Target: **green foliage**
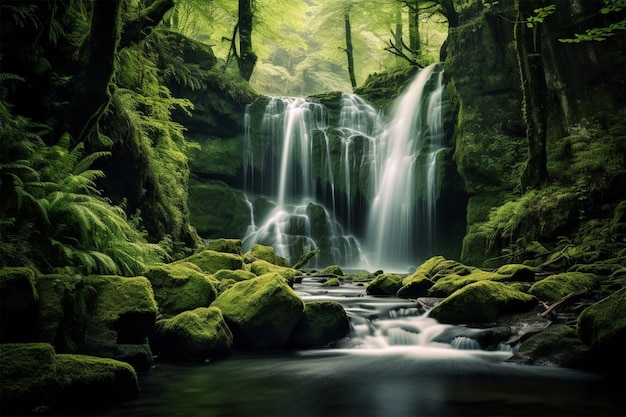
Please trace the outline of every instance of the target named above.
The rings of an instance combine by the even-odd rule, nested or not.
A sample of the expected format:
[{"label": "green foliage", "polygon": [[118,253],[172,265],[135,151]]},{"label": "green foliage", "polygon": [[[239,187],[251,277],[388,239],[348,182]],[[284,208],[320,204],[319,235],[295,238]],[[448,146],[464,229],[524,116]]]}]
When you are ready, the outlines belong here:
[{"label": "green foliage", "polygon": [[528,28],[533,28],[537,25],[543,23],[545,19],[556,11],[556,5],[552,4],[545,7],[538,8],[534,9],[534,15],[527,17],[526,24]]},{"label": "green foliage", "polygon": [[80,143],[70,150],[70,135],[63,135],[55,146],[46,146],[40,138],[38,130],[42,127],[21,116],[13,117],[5,104],[0,101],[0,124],[3,128],[0,149],[3,158],[0,164],[1,175],[0,234],[3,243],[0,247],[0,265],[29,265],[48,272],[68,265],[84,273],[98,272],[131,275],[140,273],[148,262],[159,260],[165,253],[160,247],[146,243],[144,236],[127,218],[122,208],[111,204],[109,200],[100,195],[96,182],[103,177],[102,171],[90,169],[93,162],[109,154],[103,151],[83,156],[84,145]]},{"label": "green foliage", "polygon": [[[574,35],[574,38],[569,38],[559,39],[560,42],[569,43],[579,43],[589,41],[604,41],[609,37],[614,36],[617,31],[622,30],[626,30],[626,18],[623,18],[621,20],[614,22],[605,27],[597,27],[586,30],[585,33],[578,33]],[[626,0],[604,0],[604,6],[600,10],[600,14],[607,15],[615,13],[622,13],[622,18],[626,9]]]}]

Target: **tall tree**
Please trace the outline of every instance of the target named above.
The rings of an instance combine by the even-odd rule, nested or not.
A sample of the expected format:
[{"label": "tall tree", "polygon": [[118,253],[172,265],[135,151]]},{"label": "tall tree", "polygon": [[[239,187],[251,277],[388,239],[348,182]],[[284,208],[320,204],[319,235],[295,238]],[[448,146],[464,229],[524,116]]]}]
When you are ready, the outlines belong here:
[{"label": "tall tree", "polygon": [[345,50],[347,55],[348,69],[349,76],[351,84],[353,91],[357,86],[356,79],[354,71],[354,61],[352,41],[351,27],[350,18],[350,11],[348,7],[344,12],[344,22],[345,34],[346,46]]},{"label": "tall tree", "polygon": [[245,80],[249,80],[253,71],[257,60],[257,56],[252,47],[252,36],[254,12],[254,0],[239,0],[238,17],[238,22],[237,24],[239,36],[239,54],[237,57],[237,61],[240,74]]}]

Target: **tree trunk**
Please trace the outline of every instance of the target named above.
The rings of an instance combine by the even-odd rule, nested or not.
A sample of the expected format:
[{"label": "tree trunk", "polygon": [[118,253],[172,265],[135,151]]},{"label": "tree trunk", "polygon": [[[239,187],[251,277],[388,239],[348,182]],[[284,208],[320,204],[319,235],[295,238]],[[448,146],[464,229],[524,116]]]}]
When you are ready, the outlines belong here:
[{"label": "tree trunk", "polygon": [[395,9],[395,16],[394,18],[396,22],[394,36],[394,42],[397,48],[399,53],[402,53],[403,48],[402,41],[403,30],[402,17],[402,8],[400,4],[398,4]]},{"label": "tree trunk", "polygon": [[138,17],[126,23],[123,28],[123,32],[121,36],[119,47],[120,49],[129,46],[130,44],[139,42],[149,35],[153,28],[155,26],[160,22],[167,11],[174,7],[174,0],[155,0],[151,5],[142,11]]},{"label": "tree trunk", "polygon": [[532,14],[535,8],[540,7],[535,1],[521,0],[516,0],[516,5],[518,16],[515,26],[515,37],[523,97],[523,114],[527,127],[528,157],[521,180],[522,188],[538,188],[547,178],[546,137],[547,124],[546,109],[547,89],[541,51],[541,26],[537,24],[532,28],[527,28],[525,19]]},{"label": "tree trunk", "polygon": [[351,84],[353,91],[357,86],[356,79],[354,71],[354,66],[353,49],[351,35],[351,31],[350,16],[348,11],[344,12],[345,31],[346,45],[346,49],[348,64],[348,70]]},{"label": "tree trunk", "polygon": [[120,14],[121,0],[112,0],[110,1],[94,1],[90,31],[80,48],[79,57],[79,68],[73,79],[73,97],[71,102],[67,129],[75,142],[86,141],[88,136],[99,120],[110,100],[108,88],[114,69],[114,59],[119,39],[119,34],[121,23]]},{"label": "tree trunk", "polygon": [[409,47],[413,53],[416,57],[419,53],[421,46],[419,30],[419,9],[418,0],[414,0],[414,1],[407,3],[408,7],[409,23]]},{"label": "tree trunk", "polygon": [[239,0],[238,7],[238,21],[239,43],[239,56],[237,60],[239,71],[242,78],[249,80],[252,74],[257,60],[257,56],[253,50],[252,43],[253,13],[252,6],[253,0]]},{"label": "tree trunk", "polygon": [[440,5],[442,9],[443,15],[447,18],[449,27],[459,27],[459,18],[458,14],[455,9],[454,5],[453,0],[440,0]]}]

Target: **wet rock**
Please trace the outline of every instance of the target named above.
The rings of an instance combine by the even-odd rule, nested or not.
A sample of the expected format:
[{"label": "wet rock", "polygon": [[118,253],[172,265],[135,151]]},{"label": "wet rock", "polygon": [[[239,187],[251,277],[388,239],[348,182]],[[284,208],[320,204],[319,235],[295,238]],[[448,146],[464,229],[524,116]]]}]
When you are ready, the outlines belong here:
[{"label": "wet rock", "polygon": [[231,253],[239,255],[243,255],[243,250],[242,243],[240,239],[215,239],[208,242],[206,248],[213,251]]},{"label": "wet rock", "polygon": [[508,360],[512,362],[539,365],[554,365],[566,367],[582,367],[587,359],[589,348],[583,344],[572,327],[564,324],[552,324],[544,330],[531,335],[527,339],[521,343],[519,348],[512,359]]},{"label": "wet rock", "polygon": [[341,304],[333,301],[318,301],[306,303],[301,317],[294,329],[291,338],[291,343],[297,347],[324,347],[336,342],[350,333],[350,324],[346,313]]},{"label": "wet rock", "polygon": [[288,261],[283,257],[276,254],[274,248],[272,247],[259,244],[255,244],[251,249],[246,255],[250,256],[258,260],[263,260],[275,265],[283,267],[288,267]]},{"label": "wet rock", "polygon": [[171,317],[184,311],[192,310],[199,307],[208,307],[217,297],[217,281],[209,275],[202,272],[195,264],[184,262],[172,264],[162,264],[149,267],[144,273],[150,282],[153,289],[160,313],[167,317]]},{"label": "wet rock", "polygon": [[421,273],[415,272],[415,273],[407,277],[402,280],[402,287],[398,290],[397,295],[399,297],[405,298],[414,297],[412,298],[428,296],[430,288],[434,285],[434,282]]},{"label": "wet rock", "polygon": [[159,358],[166,360],[193,361],[200,361],[208,359],[217,359],[226,357],[231,354],[233,346],[233,335],[228,327],[220,310],[215,307],[199,308],[181,313],[172,318],[159,321],[154,337],[158,339],[157,343],[159,347]]},{"label": "wet rock", "polygon": [[269,262],[264,260],[257,260],[250,264],[250,271],[256,275],[259,276],[270,273],[274,273],[278,274],[283,277],[288,284],[293,287],[293,285],[296,281],[302,277],[303,273],[300,271],[292,268],[280,266]]},{"label": "wet rock", "polygon": [[538,268],[532,267],[526,265],[518,264],[507,264],[503,265],[496,270],[496,273],[503,275],[510,276],[510,281],[519,281],[532,282],[535,277],[535,272],[538,272]]},{"label": "wet rock", "polygon": [[289,338],[304,309],[304,304],[298,296],[286,283],[283,277],[276,273],[269,273],[256,278],[236,283],[217,298],[212,305],[221,309],[226,321],[234,336],[234,345],[254,349],[264,349],[281,347],[285,345]]},{"label": "wet rock", "polygon": [[218,252],[211,250],[205,250],[179,261],[172,263],[174,264],[188,262],[196,265],[204,272],[211,273],[211,274],[223,269],[237,270],[238,269],[244,269],[244,262],[242,257],[238,255],[230,253]]},{"label": "wet rock", "polygon": [[599,284],[599,280],[595,275],[578,272],[568,272],[551,275],[534,284],[529,290],[529,294],[533,295],[543,301],[557,301],[571,293],[579,291],[585,288],[596,288]]},{"label": "wet rock", "polygon": [[382,295],[395,296],[402,286],[402,277],[394,274],[384,273],[374,278],[366,288],[367,295]]},{"label": "wet rock", "polygon": [[442,323],[454,324],[471,323],[488,323],[495,322],[502,314],[526,312],[538,304],[535,297],[521,292],[502,283],[489,280],[483,280],[468,285],[458,290],[435,306],[430,312],[430,316]]}]

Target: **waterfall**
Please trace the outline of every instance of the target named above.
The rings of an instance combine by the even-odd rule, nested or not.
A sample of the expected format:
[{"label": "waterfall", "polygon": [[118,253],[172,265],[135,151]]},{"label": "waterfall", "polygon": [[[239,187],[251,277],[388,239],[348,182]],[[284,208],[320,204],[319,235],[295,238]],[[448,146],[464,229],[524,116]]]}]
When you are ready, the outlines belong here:
[{"label": "waterfall", "polygon": [[[341,97],[341,107],[338,119],[331,120],[328,109],[321,103],[303,97],[269,97],[258,132],[251,134],[249,108],[246,108],[244,140],[244,184],[247,192],[259,193],[274,203],[274,209],[246,234],[243,240],[245,249],[256,243],[272,246],[293,265],[307,251],[319,249],[316,266],[325,266],[332,263],[347,267],[373,268],[404,272],[431,254],[436,237],[438,187],[438,158],[444,148],[442,121],[443,69],[442,64],[434,64],[419,71],[404,93],[396,100],[388,119],[358,95],[345,93]],[[366,198],[370,198],[369,207],[362,207]],[[363,246],[355,236],[365,239]]]},{"label": "waterfall", "polygon": [[[380,176],[373,176],[373,188],[375,193],[367,226],[367,244],[371,254],[371,262],[379,268],[391,270],[405,270],[427,256],[425,252],[431,249],[428,237],[433,237],[434,217],[432,209],[435,203],[436,156],[442,148],[443,136],[441,122],[442,69],[440,64],[433,64],[421,70],[407,89],[395,103],[390,123],[380,139],[381,152],[383,156],[380,167]],[[436,87],[430,94],[426,87],[437,72]],[[426,195],[419,195],[420,186],[425,181]],[[420,198],[424,201],[424,208],[417,203]],[[426,170],[420,172],[423,165]],[[424,160],[423,164],[417,163]]]}]

